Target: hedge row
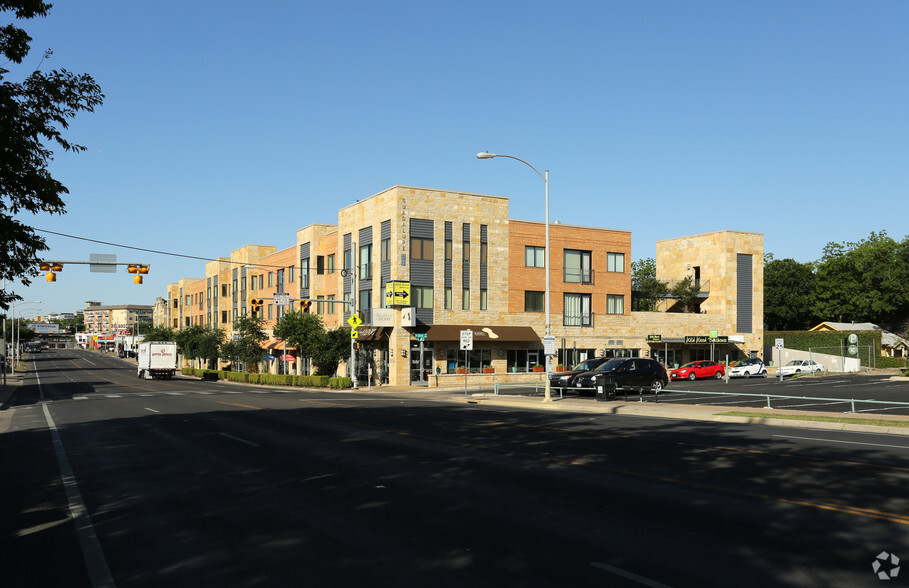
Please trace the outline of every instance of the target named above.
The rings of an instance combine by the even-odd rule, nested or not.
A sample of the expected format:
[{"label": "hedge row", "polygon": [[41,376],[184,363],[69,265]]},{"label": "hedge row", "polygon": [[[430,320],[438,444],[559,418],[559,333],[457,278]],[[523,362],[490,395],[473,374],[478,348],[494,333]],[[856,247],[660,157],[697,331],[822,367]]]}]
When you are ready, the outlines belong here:
[{"label": "hedge row", "polygon": [[[791,331],[765,331],[764,340],[764,346],[774,347],[775,339],[780,338],[784,339],[786,348],[804,351],[811,351],[837,355],[842,352],[848,353],[848,346],[847,337],[852,333],[847,331],[839,332]],[[872,346],[871,357],[871,365],[880,368],[909,367],[906,359],[881,357],[881,331],[854,331],[858,338],[859,352],[858,356],[864,367],[868,362],[868,346]]]},{"label": "hedge row", "polygon": [[222,380],[254,384],[342,389],[353,387],[351,378],[341,377],[292,375],[257,373],[234,372],[223,370],[212,370],[189,368],[182,368],[182,374],[193,376],[212,381]]}]

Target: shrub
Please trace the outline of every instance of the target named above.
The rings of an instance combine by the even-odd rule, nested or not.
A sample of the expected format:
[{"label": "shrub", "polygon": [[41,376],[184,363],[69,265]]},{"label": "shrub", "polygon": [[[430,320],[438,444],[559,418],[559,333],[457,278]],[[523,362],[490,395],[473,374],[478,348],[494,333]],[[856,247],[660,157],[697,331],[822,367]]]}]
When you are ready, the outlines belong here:
[{"label": "shrub", "polygon": [[348,377],[330,377],[328,383],[328,387],[335,389],[344,389],[352,387],[352,379]]}]

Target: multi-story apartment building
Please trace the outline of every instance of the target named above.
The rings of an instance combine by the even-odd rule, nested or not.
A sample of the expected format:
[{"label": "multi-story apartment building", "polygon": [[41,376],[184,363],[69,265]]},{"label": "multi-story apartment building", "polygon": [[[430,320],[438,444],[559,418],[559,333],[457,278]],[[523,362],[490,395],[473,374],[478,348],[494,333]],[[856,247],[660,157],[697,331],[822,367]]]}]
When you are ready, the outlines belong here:
[{"label": "multi-story apartment building", "polygon": [[[230,331],[234,320],[248,312],[250,297],[263,298],[266,328],[272,328],[283,313],[293,309],[276,304],[280,294],[313,301],[310,311],[319,314],[328,328],[344,326],[354,311],[363,322],[358,329],[358,377],[397,385],[429,381],[441,385],[463,368],[475,379],[518,380],[541,377],[532,372],[545,361],[542,338],[546,331],[545,271],[550,273],[550,332],[556,339],[557,355],[553,363],[570,364],[594,355],[649,355],[672,365],[700,357],[730,358],[759,353],[762,348],[763,237],[759,234],[724,231],[657,243],[657,277],[668,282],[690,277],[701,286],[697,313],[631,312],[631,232],[624,230],[550,224],[549,268],[545,262],[545,224],[509,219],[509,200],[505,197],[396,186],[340,209],[337,224],[310,224],[297,232],[295,246],[278,251],[272,246],[248,245],[206,265],[205,279],[183,280],[168,286],[168,324],[176,328],[202,323]],[[461,331],[472,331],[474,349],[467,353],[460,348]]]}]

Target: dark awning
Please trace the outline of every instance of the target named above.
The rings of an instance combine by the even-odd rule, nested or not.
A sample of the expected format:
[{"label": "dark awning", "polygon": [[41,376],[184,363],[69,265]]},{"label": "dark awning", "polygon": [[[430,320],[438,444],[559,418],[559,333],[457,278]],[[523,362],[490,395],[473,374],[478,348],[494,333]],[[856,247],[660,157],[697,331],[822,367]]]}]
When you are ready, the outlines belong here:
[{"label": "dark awning", "polygon": [[461,330],[473,330],[473,343],[484,342],[541,342],[540,337],[532,327],[524,326],[488,326],[466,325],[431,325],[426,332],[428,341],[459,341]]},{"label": "dark awning", "polygon": [[391,327],[384,327],[364,326],[362,325],[357,328],[358,334],[357,340],[362,342],[371,341],[377,341],[383,339],[387,339],[387,332],[391,330]]}]

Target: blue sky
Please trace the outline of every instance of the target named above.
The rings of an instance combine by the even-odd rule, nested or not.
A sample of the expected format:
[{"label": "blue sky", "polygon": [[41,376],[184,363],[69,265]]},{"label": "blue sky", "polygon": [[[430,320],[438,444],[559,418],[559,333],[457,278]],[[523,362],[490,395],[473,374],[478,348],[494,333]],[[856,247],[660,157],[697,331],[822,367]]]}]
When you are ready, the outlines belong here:
[{"label": "blue sky", "polygon": [[[533,171],[512,160],[477,161],[474,154],[486,150],[518,156],[551,175],[551,218],[563,223],[631,230],[634,259],[654,257],[656,240],[725,229],[764,233],[766,252],[803,261],[817,260],[827,242],[857,241],[880,229],[901,240],[906,234],[909,145],[908,1],[689,1],[311,2],[157,1],[83,0],[56,4],[47,18],[22,23],[35,40],[25,66],[34,69],[46,47],[55,53],[43,67],[91,73],[107,96],[100,110],[77,116],[66,136],[89,149],[81,154],[56,153],[51,172],[70,189],[66,215],[27,217],[34,227],[108,242],[203,257],[223,256],[247,243],[293,246],[296,230],[309,224],[337,222],[337,209],[396,184],[509,196],[512,218],[543,221],[543,183]],[[150,263],[152,269],[140,287],[125,273],[91,274],[85,266],[66,267],[53,285],[39,278],[27,289],[10,285],[27,300],[42,300],[41,313],[73,311],[93,299],[109,304],[150,304],[180,277],[204,277],[204,262],[139,252],[46,234],[50,259],[87,260],[91,253],[116,254],[119,261]]]}]

